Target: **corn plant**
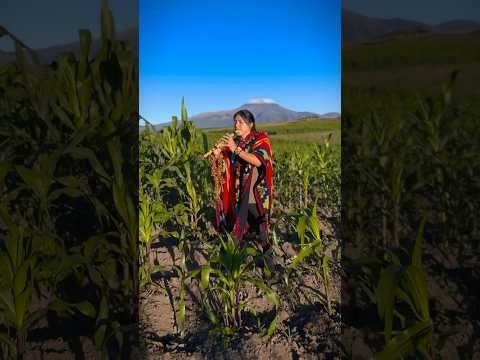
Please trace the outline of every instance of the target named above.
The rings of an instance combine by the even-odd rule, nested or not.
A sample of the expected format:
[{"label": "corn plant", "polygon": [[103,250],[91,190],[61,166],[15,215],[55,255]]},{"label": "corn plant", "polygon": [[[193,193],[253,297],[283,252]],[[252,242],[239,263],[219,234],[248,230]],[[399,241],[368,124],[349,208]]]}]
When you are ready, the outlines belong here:
[{"label": "corn plant", "polygon": [[7,229],[7,235],[4,241],[4,248],[0,252],[1,261],[0,263],[2,276],[0,285],[2,289],[0,293],[0,306],[2,310],[2,321],[7,327],[8,333],[2,334],[1,339],[2,343],[6,346],[3,355],[6,358],[22,358],[25,350],[25,345],[28,329],[39,317],[43,315],[43,310],[32,311],[30,305],[32,298],[34,278],[33,270],[37,259],[34,247],[32,245],[32,236],[27,229],[15,223],[8,214],[5,208],[0,208],[0,215],[2,222]]},{"label": "corn plant", "polygon": [[[408,355],[419,353],[426,357],[432,357],[432,345],[433,323],[429,313],[428,293],[425,276],[422,268],[421,251],[423,231],[425,220],[422,221],[407,263],[403,263],[393,256],[393,263],[381,271],[379,281],[375,291],[375,297],[380,318],[384,321],[385,348],[375,355],[375,359],[398,359]],[[408,327],[400,330],[392,337],[394,313],[398,314],[396,303],[397,298],[408,305],[413,316]],[[401,317],[402,323],[405,323],[405,318]]]},{"label": "corn plant", "polygon": [[[242,313],[249,311],[256,315],[255,311],[248,306],[248,299],[241,300],[240,293],[245,286],[252,285],[261,291],[265,297],[269,299],[277,312],[280,306],[278,297],[273,290],[266,285],[260,277],[253,272],[255,264],[254,259],[257,255],[255,249],[249,246],[238,246],[231,237],[228,233],[225,239],[219,238],[221,246],[220,252],[211,254],[207,264],[190,272],[187,277],[198,278],[200,283],[202,308],[206,316],[215,326],[215,334],[226,336],[236,335],[242,326]],[[266,335],[270,336],[275,332],[277,315],[276,315],[267,328]]]},{"label": "corn plant", "polygon": [[287,266],[284,281],[288,289],[294,274],[300,277],[300,282],[304,271],[310,271],[316,275],[318,280],[323,283],[325,292],[325,299],[324,303],[327,310],[330,314],[332,311],[332,303],[330,287],[331,279],[330,263],[331,259],[325,252],[325,245],[322,239],[320,225],[318,219],[316,202],[315,198],[315,203],[313,207],[294,219],[298,218],[297,223],[295,227],[297,232],[300,243],[299,250],[293,258],[292,262]]},{"label": "corn plant", "polygon": [[[5,292],[6,305],[18,303],[14,308],[16,322],[9,325],[9,340],[14,339],[16,355],[21,356],[23,341],[28,334],[36,309],[32,309],[29,299],[48,298],[48,309],[67,317],[77,312],[96,319],[96,343],[106,356],[114,344],[101,334],[115,334],[117,350],[123,346],[124,328],[115,323],[115,308],[131,319],[135,312],[137,281],[136,269],[138,217],[134,200],[136,196],[136,170],[126,164],[136,158],[135,140],[129,139],[135,125],[138,99],[137,88],[137,68],[134,54],[123,42],[115,41],[113,17],[104,0],[101,14],[102,44],[100,52],[90,57],[91,35],[88,30],[79,30],[80,54],[77,59],[72,53],[62,54],[53,64],[46,66],[38,64],[35,53],[2,27],[0,34],[10,36],[15,43],[17,59],[15,63],[1,68],[0,75],[1,111],[0,142],[5,150],[2,154],[0,177],[0,197],[5,207],[2,221],[6,222],[8,230],[4,243],[11,243],[15,238],[18,263],[1,262],[11,270],[0,274],[0,282],[8,284],[12,281],[17,282],[16,291],[10,294]],[[69,286],[86,287],[91,291],[81,299],[68,298]],[[94,216],[82,218],[82,230],[75,227],[78,218],[72,223],[71,214],[78,215],[83,209]],[[1,249],[5,259],[14,255],[8,250]],[[1,320],[7,323],[14,318],[11,314]],[[11,349],[7,337],[3,336],[7,349]],[[20,268],[20,262],[29,263]],[[103,309],[98,315],[96,307]],[[106,151],[99,145],[106,144]]]},{"label": "corn plant", "polygon": [[145,285],[151,283],[151,265],[149,261],[149,256],[151,249],[152,238],[154,227],[155,211],[154,209],[155,203],[148,201],[149,199],[145,197],[145,195],[141,194],[140,202],[139,225],[139,237],[142,244],[139,250],[139,274],[140,288],[143,289]]},{"label": "corn plant", "polygon": [[313,190],[312,198],[316,196],[321,199],[324,207],[339,208],[340,204],[340,162],[337,154],[330,143],[332,135],[331,132],[322,144],[317,144],[313,151],[313,156],[314,178],[312,186]]}]

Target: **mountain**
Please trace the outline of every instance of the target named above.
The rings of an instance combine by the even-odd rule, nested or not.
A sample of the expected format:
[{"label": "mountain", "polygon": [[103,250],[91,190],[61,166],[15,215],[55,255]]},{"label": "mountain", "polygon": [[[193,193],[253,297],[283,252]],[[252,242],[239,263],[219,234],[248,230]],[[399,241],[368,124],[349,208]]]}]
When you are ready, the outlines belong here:
[{"label": "mountain", "polygon": [[[78,40],[70,43],[48,47],[47,48],[35,49],[40,63],[45,64],[49,64],[61,54],[67,52],[72,52],[78,57],[80,50],[80,44]],[[116,38],[125,41],[131,45],[134,49],[138,49],[138,32],[136,27],[116,32]],[[2,51],[0,49],[0,64],[10,62],[15,60],[15,53]],[[90,53],[91,56],[95,54],[101,47],[101,38],[92,38]]]},{"label": "mountain", "polygon": [[344,8],[342,10],[342,40],[346,42],[360,42],[375,39],[386,35],[386,34],[420,27],[426,25],[419,22],[406,20],[398,18],[383,19],[366,16]]},{"label": "mountain", "polygon": [[283,107],[276,103],[268,102],[250,102],[235,109],[213,112],[202,113],[192,117],[192,119],[198,127],[202,128],[213,127],[227,127],[232,125],[234,113],[241,109],[245,109],[251,111],[255,118],[256,123],[258,124],[283,121],[292,121],[307,117],[320,117],[320,115],[312,112],[297,112]]},{"label": "mountain", "polygon": [[7,52],[0,50],[0,64],[9,63],[14,61],[15,59],[15,53],[11,52]]},{"label": "mountain", "polygon": [[[197,127],[202,128],[215,128],[232,126],[233,122],[233,115],[239,110],[246,109],[252,112],[255,118],[256,124],[262,124],[274,122],[291,121],[295,121],[302,118],[309,117],[313,117],[321,119],[326,118],[337,118],[341,114],[333,112],[320,115],[312,112],[298,112],[283,107],[276,103],[269,101],[267,102],[255,100],[234,109],[228,110],[201,113],[191,117]],[[170,124],[169,123],[157,125],[154,127],[158,130]]]},{"label": "mountain", "polygon": [[455,20],[449,21],[435,25],[431,25],[420,22],[397,18],[379,18],[371,17],[357,13],[343,7],[342,12],[342,40],[347,43],[358,42],[364,42],[380,40],[402,36],[423,36],[438,33],[466,33],[475,31],[480,29],[480,23],[467,20]]},{"label": "mountain", "polygon": [[472,32],[480,30],[480,24],[474,21],[464,20],[453,20],[439,24],[434,27],[434,30],[439,33],[463,33]]}]

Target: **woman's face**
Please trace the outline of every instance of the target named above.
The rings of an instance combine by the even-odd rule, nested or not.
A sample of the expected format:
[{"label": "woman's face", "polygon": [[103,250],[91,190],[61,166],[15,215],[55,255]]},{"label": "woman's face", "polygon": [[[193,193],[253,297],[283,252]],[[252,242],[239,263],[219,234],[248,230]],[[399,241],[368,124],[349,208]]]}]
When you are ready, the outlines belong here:
[{"label": "woman's face", "polygon": [[234,120],[235,131],[236,135],[241,137],[243,138],[247,136],[250,132],[253,125],[250,123],[246,121],[241,117],[237,115]]}]

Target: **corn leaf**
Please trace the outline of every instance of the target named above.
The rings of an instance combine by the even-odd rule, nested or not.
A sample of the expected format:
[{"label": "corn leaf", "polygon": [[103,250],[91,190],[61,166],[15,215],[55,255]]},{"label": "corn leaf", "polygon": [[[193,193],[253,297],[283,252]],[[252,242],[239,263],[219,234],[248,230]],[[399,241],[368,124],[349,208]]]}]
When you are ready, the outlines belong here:
[{"label": "corn leaf", "polygon": [[429,320],[419,322],[412,326],[404,330],[398,335],[395,336],[383,350],[374,356],[375,360],[390,360],[401,359],[409,355],[412,356],[415,350],[414,343],[418,341],[421,337],[428,335],[431,330],[432,322]]}]

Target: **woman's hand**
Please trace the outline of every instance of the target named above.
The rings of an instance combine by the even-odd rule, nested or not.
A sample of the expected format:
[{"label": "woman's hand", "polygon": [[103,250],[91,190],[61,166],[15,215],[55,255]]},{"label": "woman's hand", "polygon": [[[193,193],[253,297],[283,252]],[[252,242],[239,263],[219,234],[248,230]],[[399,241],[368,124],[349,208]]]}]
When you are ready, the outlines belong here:
[{"label": "woman's hand", "polygon": [[222,141],[223,145],[227,147],[233,153],[237,146],[234,141],[232,136],[228,134],[227,134],[222,137]]}]

